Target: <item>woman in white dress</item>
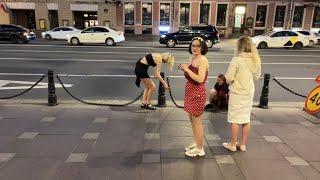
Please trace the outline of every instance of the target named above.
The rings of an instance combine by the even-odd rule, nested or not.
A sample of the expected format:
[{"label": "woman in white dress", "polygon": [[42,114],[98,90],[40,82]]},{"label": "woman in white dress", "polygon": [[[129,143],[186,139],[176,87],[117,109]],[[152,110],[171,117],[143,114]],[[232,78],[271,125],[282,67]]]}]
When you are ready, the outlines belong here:
[{"label": "woman in white dress", "polygon": [[261,77],[261,63],[259,55],[257,50],[252,41],[250,37],[246,36],[241,36],[238,41],[234,56],[231,62],[225,75],[227,82],[229,86],[230,93],[228,107],[228,122],[231,123],[231,142],[223,143],[223,147],[224,147],[231,151],[237,151],[237,138],[239,130],[239,125],[242,125],[242,137],[241,141],[239,145],[241,151],[246,151],[246,144],[250,129],[250,116],[251,112],[255,88],[254,83],[254,79],[257,80]]}]

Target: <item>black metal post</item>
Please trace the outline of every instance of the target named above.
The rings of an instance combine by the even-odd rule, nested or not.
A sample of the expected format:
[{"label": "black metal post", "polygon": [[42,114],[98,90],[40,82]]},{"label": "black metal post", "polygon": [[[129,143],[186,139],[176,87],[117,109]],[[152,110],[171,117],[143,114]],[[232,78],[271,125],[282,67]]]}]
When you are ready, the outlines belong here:
[{"label": "black metal post", "polygon": [[54,81],[53,72],[52,70],[48,70],[48,106],[53,106],[57,105],[57,97],[55,91],[55,86]]},{"label": "black metal post", "polygon": [[269,88],[270,74],[264,74],[264,83],[260,99],[260,103],[259,103],[258,107],[266,109],[268,108],[268,100]]},{"label": "black metal post", "polygon": [[[165,89],[162,83],[159,81],[158,97],[158,102],[157,106],[160,107],[166,107],[166,100],[165,93]],[[164,72],[162,72],[160,73],[162,78],[164,78]]]}]

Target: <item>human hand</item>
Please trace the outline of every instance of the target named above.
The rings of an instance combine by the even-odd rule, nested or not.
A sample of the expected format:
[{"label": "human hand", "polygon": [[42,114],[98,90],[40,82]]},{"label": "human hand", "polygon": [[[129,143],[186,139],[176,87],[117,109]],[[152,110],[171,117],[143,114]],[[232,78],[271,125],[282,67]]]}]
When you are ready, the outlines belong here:
[{"label": "human hand", "polygon": [[184,71],[188,68],[188,64],[181,64],[177,67],[181,70]]},{"label": "human hand", "polygon": [[167,85],[169,84],[164,84],[164,86],[165,90],[169,90],[171,88]]}]

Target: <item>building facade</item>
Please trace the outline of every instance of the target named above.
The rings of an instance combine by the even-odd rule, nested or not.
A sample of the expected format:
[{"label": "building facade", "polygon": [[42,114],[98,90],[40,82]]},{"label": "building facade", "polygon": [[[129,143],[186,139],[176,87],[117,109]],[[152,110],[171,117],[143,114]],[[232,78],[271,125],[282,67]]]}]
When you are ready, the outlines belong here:
[{"label": "building facade", "polygon": [[229,37],[234,34],[241,33],[244,29],[248,29],[252,35],[261,34],[267,31],[282,29],[305,29],[315,31],[320,31],[320,0],[203,0],[205,1],[197,0],[0,0],[0,24],[6,23],[19,24],[28,28],[42,31],[59,26],[74,26],[81,29],[89,26],[100,25],[106,26],[123,31],[127,34],[151,34],[158,35],[163,32],[171,32],[183,27],[191,25],[204,24],[210,24],[216,26],[219,30],[221,36]]}]

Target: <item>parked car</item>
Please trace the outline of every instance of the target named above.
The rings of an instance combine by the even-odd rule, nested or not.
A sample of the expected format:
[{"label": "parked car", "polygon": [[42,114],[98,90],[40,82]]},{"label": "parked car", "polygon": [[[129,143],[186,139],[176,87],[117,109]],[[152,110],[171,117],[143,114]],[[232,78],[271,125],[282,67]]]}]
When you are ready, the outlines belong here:
[{"label": "parked car", "polygon": [[67,35],[72,35],[72,34],[80,32],[81,30],[78,29],[73,27],[59,27],[55,28],[51,30],[44,32],[42,32],[42,38],[47,39],[45,40],[59,39],[63,40],[67,40]]},{"label": "parked car", "polygon": [[215,44],[219,42],[219,35],[218,31],[214,26],[208,25],[199,25],[197,26],[192,26],[186,27],[178,31],[161,35],[160,39],[159,40],[160,44],[164,44],[168,47],[175,47],[177,43],[178,44],[189,44],[194,37],[199,37],[203,38],[206,42],[209,48],[210,48]]},{"label": "parked car", "polygon": [[309,45],[307,46],[312,47],[314,46],[314,45],[318,43],[318,41],[317,37],[315,33],[307,30],[298,30],[300,31],[296,31],[308,37],[309,41]]},{"label": "parked car", "polygon": [[92,27],[89,27],[80,32],[67,36],[68,38],[68,42],[73,45],[77,45],[85,43],[104,43],[109,46],[116,45],[114,44],[119,43],[125,41],[124,33],[120,31],[115,30],[108,27],[100,26],[96,26]]},{"label": "parked car", "polygon": [[317,44],[320,44],[320,32],[316,33],[315,33],[317,40]]},{"label": "parked car", "polygon": [[34,32],[29,32],[31,31],[24,27],[23,26],[10,24],[11,25],[5,24],[0,24],[0,40],[3,40],[12,41],[15,43],[27,43],[31,40],[34,40],[35,38],[36,37]]},{"label": "parked car", "polygon": [[283,31],[268,32],[264,34],[253,37],[252,39],[257,48],[262,49],[270,47],[277,48],[286,47],[284,48],[289,48],[293,47],[295,49],[300,49],[304,47],[309,45],[309,38],[304,35],[298,32],[294,32],[289,30],[281,30]]}]

